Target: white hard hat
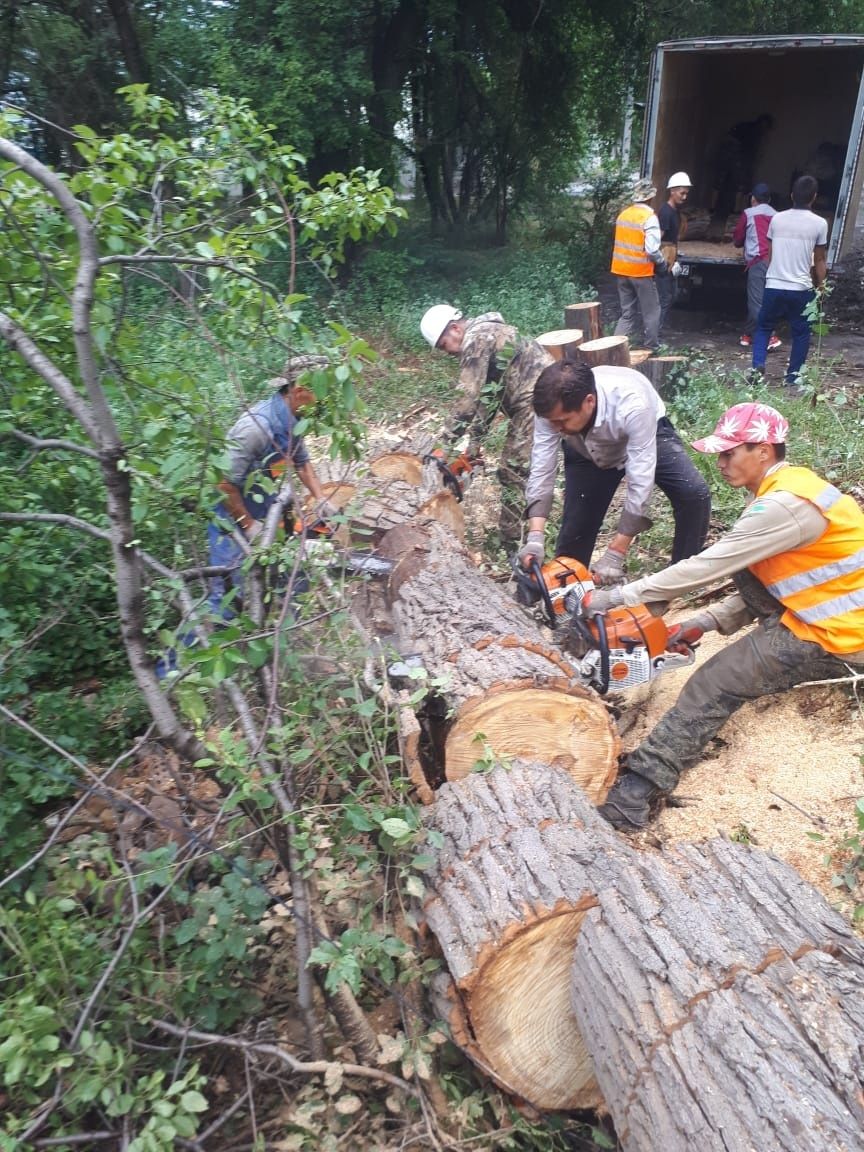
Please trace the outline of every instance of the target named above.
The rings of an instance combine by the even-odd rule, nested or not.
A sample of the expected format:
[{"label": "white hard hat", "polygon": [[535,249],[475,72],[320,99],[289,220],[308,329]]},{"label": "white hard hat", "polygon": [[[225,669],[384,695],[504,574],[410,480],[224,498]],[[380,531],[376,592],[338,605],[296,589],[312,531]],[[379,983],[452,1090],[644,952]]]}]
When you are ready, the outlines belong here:
[{"label": "white hard hat", "polygon": [[691,188],[692,184],[687,172],[679,171],[670,176],[666,186],[668,190],[679,187]]},{"label": "white hard hat", "polygon": [[449,305],[439,304],[429,308],[422,317],[420,326],[422,335],[434,349],[437,345],[439,340],[450,323],[462,318],[462,312]]}]

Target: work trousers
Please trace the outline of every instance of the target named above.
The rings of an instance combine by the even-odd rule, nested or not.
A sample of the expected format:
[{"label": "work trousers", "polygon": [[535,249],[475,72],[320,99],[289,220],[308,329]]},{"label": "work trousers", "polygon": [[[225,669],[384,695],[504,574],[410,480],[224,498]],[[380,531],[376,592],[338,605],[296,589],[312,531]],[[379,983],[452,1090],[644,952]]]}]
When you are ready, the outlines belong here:
[{"label": "work trousers", "polygon": [[674,301],[676,280],[668,270],[664,273],[655,273],[655,281],[660,309],[660,317],[658,331],[660,335],[665,331],[668,314]]},{"label": "work trousers", "polygon": [[758,261],[747,268],[747,297],[748,317],[745,331],[752,337],[755,333],[764,295],[768,264],[767,259]]},{"label": "work trousers", "polygon": [[813,642],[801,640],[780,622],[780,613],[774,613],[745,636],[718,652],[691,675],[674,706],[662,718],[648,736],[628,758],[628,769],[652,781],[663,792],[671,792],[676,786],[683,771],[694,764],[731,715],[748,701],[783,691],[805,681],[826,679],[849,674],[845,664]]},{"label": "work trousers", "polygon": [[[657,424],[655,483],[669,499],[673,512],[675,526],[672,553],[672,563],[699,552],[704,545],[709,523],[711,503],[708,485],[694,465],[670,421],[663,416]],[[625,475],[624,469],[601,468],[569,446],[565,438],[563,443],[564,465],[564,506],[555,555],[573,557],[588,566],[602,523],[614,495]]]},{"label": "work trousers", "polygon": [[615,275],[621,312],[614,334],[631,336],[639,333],[640,327],[644,329],[644,346],[654,351],[658,350],[661,315],[660,303],[655,277],[627,277]]},{"label": "work trousers", "polygon": [[787,320],[791,333],[790,356],[785,378],[786,384],[796,384],[798,373],[806,360],[810,342],[810,324],[805,315],[805,310],[816,294],[813,290],[789,291],[765,287],[752,347],[752,364],[755,369],[764,370],[767,354],[767,347],[771,334],[782,319]]}]

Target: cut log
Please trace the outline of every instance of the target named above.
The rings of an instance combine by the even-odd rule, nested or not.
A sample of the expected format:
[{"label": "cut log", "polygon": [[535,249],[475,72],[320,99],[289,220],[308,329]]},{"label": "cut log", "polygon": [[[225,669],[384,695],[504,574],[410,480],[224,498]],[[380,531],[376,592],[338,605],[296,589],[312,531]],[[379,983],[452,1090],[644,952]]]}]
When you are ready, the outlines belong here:
[{"label": "cut log", "polygon": [[653,357],[638,366],[638,370],[649,379],[658,393],[664,395],[672,383],[682,377],[686,372],[688,364],[687,358],[683,356],[662,356],[660,357]]},{"label": "cut log", "polygon": [[585,302],[566,306],[564,310],[564,322],[565,328],[574,328],[582,331],[586,340],[592,341],[602,338],[601,313],[601,306],[599,302]]},{"label": "cut log", "polygon": [[430,784],[461,778],[491,756],[543,756],[569,773],[593,799],[601,799],[616,776],[619,739],[607,706],[594,691],[583,686],[573,665],[542,628],[517,604],[509,590],[494,583],[478,569],[456,539],[439,524],[415,522],[390,532],[380,543],[380,555],[398,561],[389,581],[391,610],[400,653],[418,655],[434,688],[425,705],[426,747],[433,750],[426,767]]},{"label": "cut log", "polygon": [[651,357],[652,353],[650,349],[635,349],[630,351],[630,367],[640,369],[641,371],[641,365]]},{"label": "cut log", "polygon": [[620,843],[612,829],[599,818],[567,776],[542,764],[518,762],[444,786],[424,819],[443,840],[434,868],[426,875],[425,919],[436,937],[451,976],[437,982],[437,1010],[447,1020],[455,1041],[505,1090],[542,1110],[594,1107],[601,1102],[590,1059],[582,1042],[569,1000],[568,979],[576,939],[586,913],[596,902],[596,892],[606,883]]},{"label": "cut log", "polygon": [[611,365],[629,367],[630,363],[630,351],[628,337],[621,335],[615,335],[581,343],[577,351],[577,358],[592,367],[603,365]]},{"label": "cut log", "polygon": [[582,921],[572,972],[572,1002],[582,1037],[594,1058],[596,1073],[624,1152],[797,1152],[804,1149],[850,1152],[861,1147],[864,1116],[864,947],[822,897],[787,865],[760,851],[721,841],[653,854],[636,854],[614,884],[598,894],[598,905]]},{"label": "cut log", "polygon": [[583,334],[581,330],[575,329],[560,329],[544,333],[537,337],[536,342],[546,349],[556,361],[565,360],[577,360],[576,350],[583,340]]},{"label": "cut log", "polygon": [[359,544],[376,545],[389,530],[416,517],[437,520],[459,539],[464,539],[465,530],[464,515],[455,494],[444,488],[441,472],[435,464],[408,452],[396,451],[381,454],[369,463],[322,462],[317,468],[325,495],[344,512],[346,524],[339,538]]}]

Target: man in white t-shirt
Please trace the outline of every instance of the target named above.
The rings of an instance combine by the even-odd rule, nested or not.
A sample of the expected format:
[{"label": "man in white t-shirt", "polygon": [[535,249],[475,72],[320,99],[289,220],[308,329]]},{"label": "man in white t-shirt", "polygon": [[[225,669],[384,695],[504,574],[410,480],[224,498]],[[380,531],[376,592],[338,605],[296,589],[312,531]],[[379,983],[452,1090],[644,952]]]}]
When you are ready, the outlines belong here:
[{"label": "man in white t-shirt", "polygon": [[793,208],[776,214],[771,220],[767,231],[769,264],[762,304],[753,341],[753,370],[760,374],[764,372],[769,340],[777,323],[784,318],[788,321],[792,338],[784,384],[794,386],[798,381],[798,374],[806,359],[810,341],[810,324],[805,314],[807,307],[823,284],[827,273],[827,222],[810,210],[816,198],[818,183],[811,175],[802,175],[795,181],[792,191]]}]

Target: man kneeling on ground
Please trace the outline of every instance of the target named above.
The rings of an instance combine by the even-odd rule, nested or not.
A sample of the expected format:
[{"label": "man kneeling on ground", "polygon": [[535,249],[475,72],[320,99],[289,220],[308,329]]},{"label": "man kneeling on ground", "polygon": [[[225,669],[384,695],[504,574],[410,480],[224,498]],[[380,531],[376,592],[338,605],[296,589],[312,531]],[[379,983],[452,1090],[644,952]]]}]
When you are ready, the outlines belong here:
[{"label": "man kneeling on ground", "polygon": [[650,819],[652,803],[674,791],[682,772],[693,765],[730,716],[747,701],[788,689],[802,682],[848,676],[849,666],[864,667],[864,513],[853,499],[810,470],[784,462],[788,422],[775,408],[763,404],[746,403],[733,406],[722,416],[713,434],[692,444],[698,451],[717,455],[720,474],[733,488],[745,487],[753,496],[741,517],[717,544],[654,575],[589,595],[588,612],[605,612],[618,605],[662,604],[725,577],[734,577],[738,593],[681,624],[677,637],[691,645],[710,629],[728,635],[757,619],[758,627],[716,654],[692,674],[675,704],[628,758],[627,769],[613,786],[599,812],[614,826],[624,829],[642,829]]}]

